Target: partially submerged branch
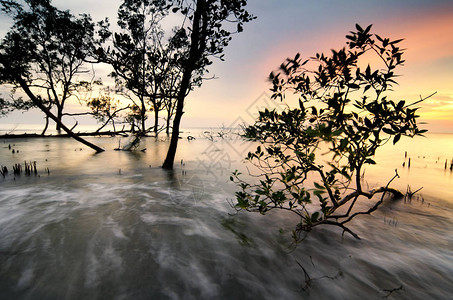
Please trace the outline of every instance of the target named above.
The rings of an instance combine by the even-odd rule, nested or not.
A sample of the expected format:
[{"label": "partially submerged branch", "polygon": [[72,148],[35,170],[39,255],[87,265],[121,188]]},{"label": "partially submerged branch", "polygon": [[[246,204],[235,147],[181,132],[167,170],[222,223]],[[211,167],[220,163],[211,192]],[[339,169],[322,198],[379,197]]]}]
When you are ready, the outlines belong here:
[{"label": "partially submerged branch", "polygon": [[61,128],[71,137],[85,145],[91,148],[97,152],[102,152],[105,150],[98,146],[82,138],[69,129],[66,125],[62,123],[60,119],[56,116],[44,105],[40,99],[35,96],[29,88],[26,82],[23,78],[17,78],[18,82],[24,91],[33,103],[40,109]]},{"label": "partially submerged branch", "polygon": [[[50,138],[54,137],[63,138],[72,137],[68,134],[58,134],[54,135],[50,134],[46,135],[31,133],[16,134],[6,133],[8,134],[0,135],[0,139],[7,139],[30,138]],[[120,131],[112,131],[90,132],[81,132],[73,133],[79,136],[119,136],[117,135],[126,137],[131,132],[127,130],[122,130]]]}]

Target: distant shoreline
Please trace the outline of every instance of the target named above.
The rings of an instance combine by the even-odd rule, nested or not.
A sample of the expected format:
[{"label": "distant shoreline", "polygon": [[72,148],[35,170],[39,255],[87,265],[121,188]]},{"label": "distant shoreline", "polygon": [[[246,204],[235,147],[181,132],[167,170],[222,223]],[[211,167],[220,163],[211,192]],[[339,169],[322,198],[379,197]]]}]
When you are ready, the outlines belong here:
[{"label": "distant shoreline", "polygon": [[[4,134],[0,135],[0,139],[6,139],[27,138],[49,138],[53,137],[64,138],[71,137],[67,134],[51,134],[43,135],[35,133],[12,134],[10,134],[6,133],[8,134]],[[104,132],[82,132],[74,133],[78,136],[125,136],[129,133],[132,133],[128,131],[119,131],[115,132],[111,131],[106,131]]]}]

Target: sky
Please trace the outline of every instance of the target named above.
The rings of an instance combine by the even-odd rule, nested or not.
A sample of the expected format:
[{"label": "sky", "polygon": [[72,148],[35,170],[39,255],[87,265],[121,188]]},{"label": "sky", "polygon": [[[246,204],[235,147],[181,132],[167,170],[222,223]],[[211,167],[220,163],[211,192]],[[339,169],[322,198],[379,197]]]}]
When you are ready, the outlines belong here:
[{"label": "sky", "polygon": [[[419,111],[420,121],[428,123],[421,126],[433,132],[453,132],[453,0],[384,0],[376,1],[354,0],[248,0],[248,11],[258,18],[245,25],[244,32],[233,36],[233,40],[225,50],[225,62],[214,60],[214,64],[210,66],[210,75],[215,75],[216,79],[205,81],[201,87],[191,92],[187,99],[182,127],[212,127],[235,124],[239,120],[251,122],[257,107],[276,105],[268,100],[270,84],[267,80],[269,73],[274,70],[288,57],[292,57],[299,52],[305,57],[309,57],[318,52],[328,53],[332,49],[341,49],[346,43],[345,35],[355,28],[356,23],[365,26],[373,23],[372,32],[392,39],[405,38],[401,45],[406,50],[404,56],[406,62],[399,72],[400,76],[394,94],[395,98],[412,102],[436,92],[434,96],[422,103]],[[90,13],[95,21],[107,16],[114,22],[120,0],[80,0],[76,1],[54,0],[52,4],[63,9],[68,9],[74,13]],[[9,123],[22,122],[26,119],[31,122],[42,120],[42,115],[34,112],[25,114],[15,113],[9,117],[0,119],[0,123]],[[0,20],[3,25],[6,20]]]}]

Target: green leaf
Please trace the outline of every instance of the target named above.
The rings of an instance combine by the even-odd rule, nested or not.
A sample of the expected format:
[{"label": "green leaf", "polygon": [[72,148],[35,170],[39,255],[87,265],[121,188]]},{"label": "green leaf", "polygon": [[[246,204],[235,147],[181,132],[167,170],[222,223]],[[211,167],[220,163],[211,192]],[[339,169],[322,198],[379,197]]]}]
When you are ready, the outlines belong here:
[{"label": "green leaf", "polygon": [[349,142],[347,138],[345,138],[341,140],[339,148],[341,151],[345,149],[348,146]]},{"label": "green leaf", "polygon": [[368,159],[365,160],[364,163],[369,164],[375,165],[377,163],[373,160],[368,158]]},{"label": "green leaf", "polygon": [[254,191],[256,192],[255,193],[259,195],[265,195],[265,192],[263,190],[259,189],[258,189]]},{"label": "green leaf", "polygon": [[392,135],[396,133],[392,130],[388,128],[383,128],[382,130],[386,133]]},{"label": "green leaf", "polygon": [[301,110],[302,111],[306,110],[305,109],[303,102],[299,99],[299,106]]},{"label": "green leaf", "polygon": [[399,39],[391,42],[390,43],[391,45],[395,45],[395,44],[399,43],[405,39]]},{"label": "green leaf", "polygon": [[331,136],[336,137],[342,134],[343,130],[339,129],[334,131],[331,133]]},{"label": "green leaf", "polygon": [[319,216],[319,212],[314,212],[311,216],[311,222],[315,222],[317,221]]},{"label": "green leaf", "polygon": [[318,113],[316,107],[313,106],[312,109],[312,114],[316,116],[318,115]]},{"label": "green leaf", "polygon": [[322,196],[325,192],[321,190],[314,190],[313,193],[315,195],[319,198],[323,197]]},{"label": "green leaf", "polygon": [[400,140],[401,136],[401,134],[397,134],[394,138],[393,140],[393,144],[395,144]]},{"label": "green leaf", "polygon": [[318,189],[323,190],[325,190],[325,187],[321,185],[316,182],[314,182],[314,186]]}]

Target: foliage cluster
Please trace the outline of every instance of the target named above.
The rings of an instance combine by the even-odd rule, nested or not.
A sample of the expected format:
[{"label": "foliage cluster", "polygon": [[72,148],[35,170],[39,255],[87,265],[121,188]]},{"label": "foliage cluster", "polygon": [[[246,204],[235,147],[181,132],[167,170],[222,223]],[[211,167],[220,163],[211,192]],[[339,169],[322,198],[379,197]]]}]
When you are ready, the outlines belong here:
[{"label": "foliage cluster", "polygon": [[[298,107],[289,107],[280,113],[274,110],[261,111],[254,125],[246,127],[244,137],[261,143],[254,152],[248,153],[247,159],[260,170],[258,184],[247,181],[236,171],[231,178],[240,188],[236,195],[238,209],[257,211],[263,214],[275,208],[295,212],[301,219],[294,233],[296,237],[318,225],[324,224],[340,226],[343,230],[359,237],[345,225],[357,215],[371,213],[381,204],[386,193],[401,194],[387,185],[368,191],[363,188],[362,176],[365,166],[376,163],[373,158],[378,148],[390,141],[397,143],[403,135],[411,137],[425,133],[417,125],[417,107],[403,100],[393,100],[389,94],[396,82],[396,69],[403,64],[403,50],[398,46],[402,39],[392,40],[370,33],[371,25],[365,28],[356,24],[356,30],[347,35],[347,46],[337,51],[333,49],[329,55],[320,53],[304,61],[298,53],[294,58],[288,58],[280,67],[280,73],[271,73],[273,100],[282,102],[288,92],[298,95]],[[372,206],[364,208],[356,205],[361,198],[375,199]],[[320,156],[321,149],[327,150],[331,157]],[[374,68],[364,60],[373,63]],[[376,199],[377,193],[382,195]]]},{"label": "foliage cluster", "polygon": [[[83,66],[91,55],[94,48],[101,43],[103,38],[96,35],[95,26],[90,16],[86,14],[76,17],[67,11],[62,11],[51,5],[49,1],[28,0],[23,2],[27,5],[20,5],[17,1],[0,1],[2,11],[12,16],[14,24],[10,30],[3,39],[0,45],[0,84],[13,84],[13,92],[24,85],[33,90],[40,100],[38,101],[48,109],[56,108],[56,114],[61,121],[66,101],[76,95],[79,84],[77,77],[88,72]],[[15,109],[27,109],[38,106],[32,101],[12,97],[11,101],[4,100],[6,106]],[[61,128],[57,123],[57,129]],[[28,105],[23,104],[28,101]]]},{"label": "foliage cluster", "polygon": [[[111,32],[108,18],[95,24],[87,13],[75,17],[68,11],[62,11],[53,6],[50,0],[0,0],[0,9],[14,20],[13,26],[0,43],[0,85],[11,85],[13,92],[20,89],[26,96],[26,100],[12,96],[12,100],[1,99],[1,113],[6,114],[12,109],[40,108],[45,114],[46,120],[53,119],[58,127],[71,132],[62,122],[63,116],[92,115],[103,123],[101,127],[121,121],[131,124],[131,130],[144,135],[153,129],[155,135],[159,133],[159,112],[165,110],[167,135],[172,127],[172,141],[163,167],[172,168],[179,134],[179,125],[184,109],[184,100],[193,88],[201,85],[214,57],[223,60],[223,53],[234,33],[241,32],[245,23],[255,18],[244,9],[248,1],[241,0],[124,0],[118,10],[118,30]],[[118,97],[104,97],[103,92],[113,90],[109,87],[101,89],[102,80],[95,80],[94,63],[107,63],[113,70],[109,75],[114,78],[116,95],[121,95],[125,101],[112,103],[107,101],[117,101]],[[83,113],[64,113],[65,104],[71,98],[85,104],[91,110]],[[146,121],[150,112],[154,112],[154,125],[147,128]],[[86,90],[90,92],[89,98],[81,97]],[[173,20],[172,28],[167,30],[169,20]],[[91,147],[100,152],[100,147]],[[93,92],[97,92],[98,96],[93,97]],[[92,76],[91,82],[86,77]]]}]

